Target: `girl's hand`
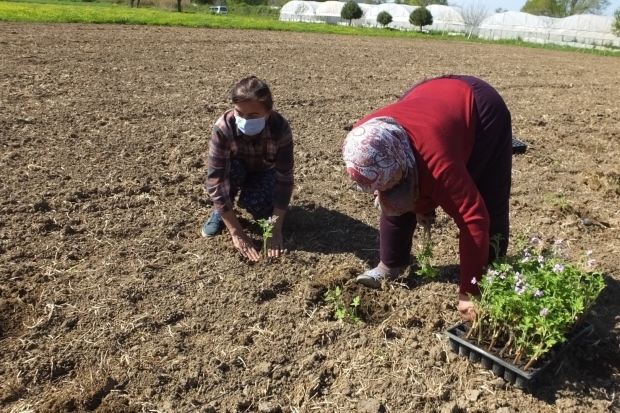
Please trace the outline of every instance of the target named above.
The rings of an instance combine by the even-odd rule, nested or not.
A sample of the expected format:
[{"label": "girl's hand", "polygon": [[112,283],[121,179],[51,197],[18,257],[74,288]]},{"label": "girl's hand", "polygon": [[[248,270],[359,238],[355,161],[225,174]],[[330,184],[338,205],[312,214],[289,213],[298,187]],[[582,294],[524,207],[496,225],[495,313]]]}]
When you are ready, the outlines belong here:
[{"label": "girl's hand", "polygon": [[284,251],[283,246],[283,240],[282,233],[280,229],[274,228],[272,232],[272,236],[267,241],[268,258],[279,258],[282,252]]},{"label": "girl's hand", "polygon": [[252,241],[245,233],[242,232],[238,235],[232,235],[233,244],[242,255],[249,260],[255,262],[259,261],[260,257]]}]

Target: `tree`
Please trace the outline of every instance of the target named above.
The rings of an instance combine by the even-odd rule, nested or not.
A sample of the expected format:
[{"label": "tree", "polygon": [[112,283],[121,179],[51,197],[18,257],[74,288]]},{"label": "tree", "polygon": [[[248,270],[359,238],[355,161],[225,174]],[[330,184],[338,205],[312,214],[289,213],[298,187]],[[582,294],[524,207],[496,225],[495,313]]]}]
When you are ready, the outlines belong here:
[{"label": "tree", "polygon": [[610,0],[527,0],[521,11],[536,15],[561,18],[573,15],[589,13],[594,14],[603,14],[610,4]]},{"label": "tree", "polygon": [[409,20],[412,25],[419,27],[421,32],[423,26],[432,25],[433,21],[432,14],[424,7],[419,7],[414,10],[410,15]]},{"label": "tree", "polygon": [[617,36],[620,36],[620,6],[619,8],[615,10],[614,15],[615,21],[613,25],[612,29]]},{"label": "tree", "polygon": [[508,10],[500,7],[495,9],[495,13],[501,13],[508,12]]},{"label": "tree", "polygon": [[433,4],[442,5],[448,6],[449,5],[447,0],[408,0],[408,4],[413,6],[426,7]]},{"label": "tree", "polygon": [[344,6],[341,11],[341,18],[346,19],[344,20],[349,20],[349,27],[351,24],[353,19],[358,19],[362,17],[363,13],[361,9],[357,3],[353,1],[348,1]]},{"label": "tree", "polygon": [[468,38],[470,38],[474,30],[479,27],[482,22],[489,14],[488,10],[488,6],[484,4],[481,0],[476,0],[463,6],[461,12],[461,16],[462,16],[466,26],[470,28]]},{"label": "tree", "polygon": [[377,18],[377,22],[383,26],[385,28],[387,25],[391,23],[393,19],[391,14],[385,11],[383,11],[378,14]]},{"label": "tree", "polygon": [[182,12],[182,8],[181,3],[182,0],[177,0],[177,10],[178,12]]}]

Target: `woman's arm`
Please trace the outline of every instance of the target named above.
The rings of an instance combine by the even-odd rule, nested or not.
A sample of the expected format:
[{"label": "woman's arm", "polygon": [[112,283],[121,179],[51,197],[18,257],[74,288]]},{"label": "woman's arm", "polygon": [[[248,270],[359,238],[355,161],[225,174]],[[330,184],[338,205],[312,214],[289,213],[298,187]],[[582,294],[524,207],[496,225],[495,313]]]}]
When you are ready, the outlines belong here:
[{"label": "woman's arm", "polygon": [[216,210],[218,211],[231,235],[234,245],[244,257],[253,261],[258,261],[259,256],[251,240],[244,232],[238,219],[233,210],[233,201],[230,196],[230,188],[231,140],[227,135],[228,127],[223,117],[221,117],[214,127],[210,142],[208,162],[207,190]]},{"label": "woman's arm", "polygon": [[285,124],[283,129],[275,159],[276,179],[276,183],[273,215],[276,219],[272,233],[274,235],[268,241],[268,256],[278,258],[283,250],[282,226],[284,219],[292,194],[294,182],[294,172],[293,139],[292,132],[288,123],[284,119]]},{"label": "woman's arm", "polygon": [[460,277],[460,286],[459,293],[465,295],[479,295],[479,290],[477,282],[483,274],[488,263],[489,245],[489,215],[481,195],[469,174],[465,165],[456,163],[446,167],[438,177],[433,197],[446,213],[452,217],[459,229]]},{"label": "woman's arm", "polygon": [[278,140],[278,148],[275,157],[276,182],[274,204],[275,209],[283,210],[287,209],[292,195],[294,184],[294,173],[293,138],[291,129],[287,121],[282,118],[285,123],[281,130],[281,134]]}]

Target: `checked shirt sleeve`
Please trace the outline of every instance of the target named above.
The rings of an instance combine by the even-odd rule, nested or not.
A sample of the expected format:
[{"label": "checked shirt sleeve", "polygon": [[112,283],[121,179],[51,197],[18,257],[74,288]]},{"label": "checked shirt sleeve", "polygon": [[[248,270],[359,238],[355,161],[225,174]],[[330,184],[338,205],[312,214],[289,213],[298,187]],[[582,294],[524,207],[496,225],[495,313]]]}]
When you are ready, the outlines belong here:
[{"label": "checked shirt sleeve", "polygon": [[279,141],[279,144],[275,159],[275,169],[277,173],[276,182],[274,203],[274,207],[283,210],[287,209],[290,202],[294,186],[294,175],[293,138],[291,129],[289,124],[285,121]]},{"label": "checked shirt sleeve", "polygon": [[227,135],[228,128],[222,116],[214,126],[210,142],[208,161],[207,190],[209,196],[213,202],[216,209],[220,214],[232,210],[233,206],[232,200],[230,196],[230,185],[229,174],[231,161],[230,157],[231,149],[231,140]]}]

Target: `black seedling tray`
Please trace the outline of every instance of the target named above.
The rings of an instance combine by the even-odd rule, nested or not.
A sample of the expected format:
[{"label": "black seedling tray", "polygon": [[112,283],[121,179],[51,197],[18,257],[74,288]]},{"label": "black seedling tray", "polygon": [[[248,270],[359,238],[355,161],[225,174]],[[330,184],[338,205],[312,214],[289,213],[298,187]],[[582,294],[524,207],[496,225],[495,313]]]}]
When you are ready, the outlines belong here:
[{"label": "black seedling tray", "polygon": [[554,352],[553,357],[537,368],[530,368],[528,373],[515,366],[467,341],[464,337],[469,330],[469,325],[462,323],[447,330],[445,334],[449,337],[449,344],[452,351],[466,357],[471,361],[476,363],[480,362],[483,368],[490,370],[496,375],[522,389],[530,388],[538,376],[550,365],[557,360],[568,348],[593,331],[593,326],[588,323],[584,323],[572,336],[565,344]]},{"label": "black seedling tray", "polygon": [[528,145],[524,142],[513,137],[512,140],[512,148],[513,154],[521,154],[526,152],[528,148]]}]

